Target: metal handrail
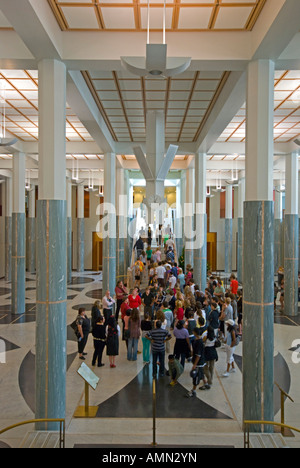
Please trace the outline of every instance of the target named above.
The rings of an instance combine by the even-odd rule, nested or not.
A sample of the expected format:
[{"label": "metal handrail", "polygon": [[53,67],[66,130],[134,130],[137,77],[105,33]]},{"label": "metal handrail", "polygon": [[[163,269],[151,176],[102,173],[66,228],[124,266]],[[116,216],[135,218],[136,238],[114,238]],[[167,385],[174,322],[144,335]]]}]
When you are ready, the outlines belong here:
[{"label": "metal handrail", "polygon": [[295,428],[291,426],[285,424],[279,423],[272,421],[266,421],[252,420],[254,421],[245,420],[244,423],[244,448],[250,448],[250,425],[258,424],[261,425],[270,425],[288,429],[300,433],[300,429]]},{"label": "metal handrail", "polygon": [[20,426],[33,423],[46,422],[59,422],[60,424],[59,439],[59,448],[65,448],[65,419],[43,418],[41,419],[33,419],[25,421],[23,421],[7,427],[1,430],[0,431],[0,435],[10,430]]}]

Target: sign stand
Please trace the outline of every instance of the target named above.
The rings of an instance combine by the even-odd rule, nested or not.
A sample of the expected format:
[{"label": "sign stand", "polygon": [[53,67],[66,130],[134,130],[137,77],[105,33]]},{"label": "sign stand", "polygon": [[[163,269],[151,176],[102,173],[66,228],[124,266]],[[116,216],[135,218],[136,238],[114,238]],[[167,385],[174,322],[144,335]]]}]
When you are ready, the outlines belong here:
[{"label": "sign stand", "polygon": [[99,381],[99,379],[84,362],[83,362],[77,372],[84,379],[85,383],[85,406],[78,406],[74,414],[74,418],[95,418],[98,410],[98,406],[89,406],[89,387],[91,387],[95,390]]}]

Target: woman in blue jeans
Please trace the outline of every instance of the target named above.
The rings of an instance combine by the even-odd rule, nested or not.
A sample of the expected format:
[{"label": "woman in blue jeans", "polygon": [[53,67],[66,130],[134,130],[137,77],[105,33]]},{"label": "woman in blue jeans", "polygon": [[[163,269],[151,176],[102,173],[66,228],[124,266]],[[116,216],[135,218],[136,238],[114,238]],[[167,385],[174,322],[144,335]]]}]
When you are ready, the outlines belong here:
[{"label": "woman in blue jeans", "polygon": [[136,309],[132,309],[129,320],[128,329],[130,334],[128,339],[127,358],[130,361],[136,361],[137,359],[138,344],[141,332],[141,321],[140,317],[139,310],[135,308]]}]

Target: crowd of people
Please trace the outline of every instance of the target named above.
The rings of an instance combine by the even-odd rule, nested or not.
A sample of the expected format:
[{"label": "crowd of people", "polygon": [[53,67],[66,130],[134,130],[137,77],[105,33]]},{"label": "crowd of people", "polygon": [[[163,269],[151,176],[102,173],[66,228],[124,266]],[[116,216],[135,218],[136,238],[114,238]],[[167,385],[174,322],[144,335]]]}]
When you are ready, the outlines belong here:
[{"label": "crowd of people", "polygon": [[[193,365],[190,370],[193,386],[187,397],[195,396],[197,387],[202,380],[201,390],[209,390],[213,384],[215,363],[218,359],[218,348],[224,348],[227,366],[222,377],[228,377],[235,369],[234,353],[242,334],[242,294],[235,275],[231,275],[229,288],[225,288],[222,279],[209,274],[206,291],[201,291],[198,285],[194,282],[192,265],[187,265],[184,273],[176,264],[172,242],[168,243],[163,251],[159,248],[142,250],[133,268],[139,268],[140,275],[133,288],[130,292],[122,281],[117,282],[113,298],[108,290],[102,300],[102,311],[100,301],[96,301],[92,308],[90,320],[84,308],[80,309],[77,319],[78,352],[80,360],[86,359],[85,348],[90,331],[92,333],[94,348],[91,366],[103,367],[103,354],[105,347],[111,369],[116,367],[116,358],[119,354],[119,343],[122,339],[126,345],[128,361],[136,361],[140,352],[145,365],[149,365],[152,359],[153,378],[165,375],[165,357],[168,356],[167,373],[170,377],[170,385],[174,386],[185,369],[187,361]],[[169,341],[173,338],[174,345],[172,349]],[[142,352],[138,349],[141,342]],[[144,287],[140,289],[143,281]]]}]

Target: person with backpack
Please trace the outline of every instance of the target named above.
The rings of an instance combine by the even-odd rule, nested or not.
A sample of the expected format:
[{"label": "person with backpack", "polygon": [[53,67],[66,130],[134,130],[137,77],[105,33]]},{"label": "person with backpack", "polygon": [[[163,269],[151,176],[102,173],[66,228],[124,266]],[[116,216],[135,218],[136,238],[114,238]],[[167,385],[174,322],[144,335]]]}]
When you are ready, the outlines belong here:
[{"label": "person with backpack", "polygon": [[223,377],[229,377],[229,372],[234,373],[236,372],[235,365],[234,354],[236,347],[237,346],[239,342],[239,338],[237,334],[236,325],[234,321],[235,320],[230,319],[225,322],[225,324],[227,327],[227,333],[225,345],[225,349],[227,357],[227,369],[225,373],[224,372]]}]

